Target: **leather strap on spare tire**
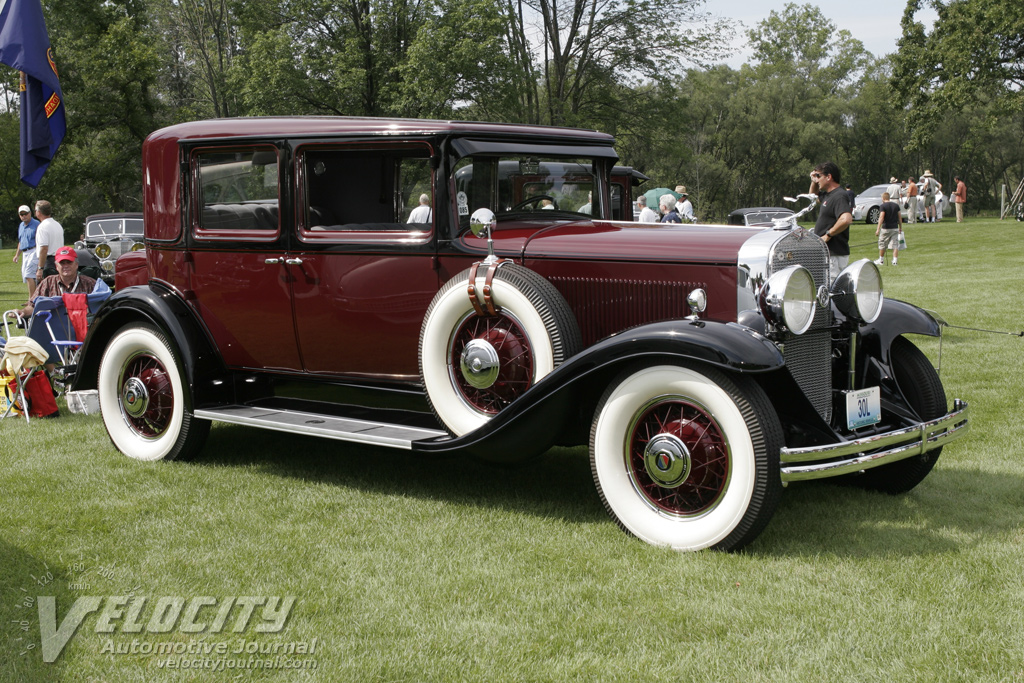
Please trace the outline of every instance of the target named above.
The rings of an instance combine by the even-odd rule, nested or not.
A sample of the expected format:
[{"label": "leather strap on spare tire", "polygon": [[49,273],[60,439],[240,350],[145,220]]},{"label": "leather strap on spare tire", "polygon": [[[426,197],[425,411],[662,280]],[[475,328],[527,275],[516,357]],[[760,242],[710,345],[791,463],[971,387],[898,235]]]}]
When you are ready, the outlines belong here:
[{"label": "leather strap on spare tire", "polygon": [[[477,262],[472,265],[469,271],[467,288],[471,303],[478,316],[493,315],[497,314],[492,298],[493,280],[495,273],[500,266],[514,263],[509,259],[498,259],[489,263],[483,262]],[[487,265],[484,278],[484,283],[481,291],[483,300],[481,304],[476,285],[478,272],[480,265]]]},{"label": "leather strap on spare tire", "polygon": [[[419,350],[420,370],[429,403],[440,420],[453,434],[462,435],[480,427],[568,358],[581,351],[581,337],[575,317],[561,293],[548,281],[535,272],[510,262],[483,271],[478,267],[463,271],[443,286],[428,308],[421,331]],[[467,281],[471,285],[472,296],[467,296]]]}]

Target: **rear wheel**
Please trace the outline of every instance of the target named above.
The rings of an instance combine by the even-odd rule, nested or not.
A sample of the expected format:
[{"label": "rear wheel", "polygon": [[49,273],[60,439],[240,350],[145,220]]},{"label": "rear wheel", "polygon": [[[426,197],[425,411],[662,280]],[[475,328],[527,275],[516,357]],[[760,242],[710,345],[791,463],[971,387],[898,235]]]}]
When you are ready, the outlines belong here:
[{"label": "rear wheel", "polygon": [[626,531],[651,544],[668,546],[680,550],[695,550],[710,547],[726,550],[740,549],[759,535],[774,513],[781,491],[779,452],[784,440],[778,417],[761,388],[745,377],[732,377],[711,368],[665,365],[630,369],[615,380],[599,402],[591,432],[591,463],[595,484],[609,514]]},{"label": "rear wheel", "polygon": [[[910,341],[903,337],[897,337],[892,343],[890,351],[890,362],[898,385],[910,406],[923,422],[946,415],[947,406],[945,392],[939,377],[927,356]],[[852,481],[867,489],[893,494],[899,494],[909,491],[922,481],[932,469],[942,451],[942,447],[890,464],[867,470]]]},{"label": "rear wheel", "polygon": [[209,421],[196,419],[192,413],[192,399],[178,359],[179,355],[161,331],[149,324],[125,326],[111,340],[101,359],[98,376],[98,394],[103,421],[113,444],[123,453],[134,460],[190,459],[203,444],[210,428]]}]

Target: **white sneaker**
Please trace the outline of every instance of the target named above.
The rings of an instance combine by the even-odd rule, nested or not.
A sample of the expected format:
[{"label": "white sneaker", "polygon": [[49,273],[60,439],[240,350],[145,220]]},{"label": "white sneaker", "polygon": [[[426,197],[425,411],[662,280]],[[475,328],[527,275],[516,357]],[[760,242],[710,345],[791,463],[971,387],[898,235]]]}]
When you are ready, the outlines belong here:
[{"label": "white sneaker", "polygon": [[898,260],[897,258],[893,258],[892,260],[892,264],[891,265],[895,266],[898,264]]},{"label": "white sneaker", "polygon": [[884,259],[880,258],[872,262],[876,265],[882,266],[885,265]]}]

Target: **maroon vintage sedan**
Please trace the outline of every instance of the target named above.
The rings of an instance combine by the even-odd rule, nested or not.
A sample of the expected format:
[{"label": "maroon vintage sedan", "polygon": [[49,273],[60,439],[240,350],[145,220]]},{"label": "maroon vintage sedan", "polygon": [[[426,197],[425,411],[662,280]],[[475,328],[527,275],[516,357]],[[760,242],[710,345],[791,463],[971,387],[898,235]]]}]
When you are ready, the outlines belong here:
[{"label": "maroon vintage sedan", "polygon": [[612,137],[594,131],[483,123],[345,118],[265,118],[195,122],[156,131],[144,144],[145,251],[127,255],[118,264],[118,291],[97,315],[83,351],[75,389],[98,389],[104,422],[115,447],[136,460],[188,458],[200,451],[213,421],[404,449],[427,455],[450,453],[510,463],[536,457],[554,444],[589,444],[596,489],[616,523],[647,542],[682,549],[739,548],[755,538],[771,518],[785,483],[840,475],[892,494],[911,489],[928,474],[944,445],[967,432],[967,405],[956,400],[951,410],[932,364],[904,334],[940,335],[941,325],[932,315],[904,302],[884,299],[878,269],[865,259],[830,277],[826,245],[791,222],[769,227],[637,224],[630,221],[631,173],[616,172]]}]

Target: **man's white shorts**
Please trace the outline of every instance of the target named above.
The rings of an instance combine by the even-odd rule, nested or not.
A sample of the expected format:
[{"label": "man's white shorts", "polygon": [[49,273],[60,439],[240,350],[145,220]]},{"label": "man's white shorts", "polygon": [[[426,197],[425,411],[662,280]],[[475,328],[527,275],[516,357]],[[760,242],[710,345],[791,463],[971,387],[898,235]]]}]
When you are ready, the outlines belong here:
[{"label": "man's white shorts", "polygon": [[38,256],[35,248],[33,248],[22,252],[22,275],[23,281],[34,279],[38,268]]}]

